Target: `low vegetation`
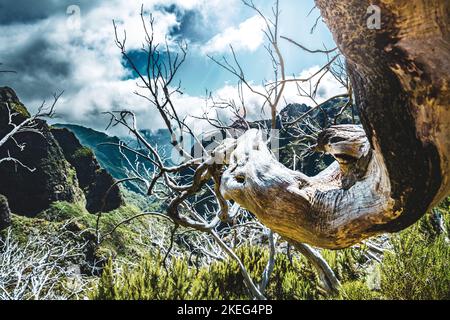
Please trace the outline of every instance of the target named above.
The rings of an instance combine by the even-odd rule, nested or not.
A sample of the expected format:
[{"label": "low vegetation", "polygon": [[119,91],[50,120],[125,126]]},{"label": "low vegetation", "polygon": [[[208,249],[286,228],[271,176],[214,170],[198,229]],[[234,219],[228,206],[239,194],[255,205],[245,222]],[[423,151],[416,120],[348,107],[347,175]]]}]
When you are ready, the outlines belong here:
[{"label": "low vegetation", "polygon": [[[368,259],[366,253],[366,248],[362,247],[336,251],[322,251],[323,255],[339,278],[342,284],[340,292],[336,296],[330,297],[324,296],[320,289],[320,285],[312,268],[307,261],[300,256],[295,256],[291,259],[284,253],[277,254],[275,265],[266,293],[269,299],[321,299],[328,298],[349,300],[412,299],[450,299],[450,246],[445,232],[440,233],[430,229],[430,215],[423,218],[419,223],[397,235],[392,236],[381,263]],[[103,273],[96,288],[89,296],[94,299],[245,299],[249,296],[236,262],[228,260],[215,262],[208,266],[196,267],[187,257],[175,258],[165,262],[160,254],[146,256],[137,265],[116,263],[110,260]],[[255,280],[260,281],[260,276],[267,261],[268,250],[253,246],[238,248],[237,252]],[[449,212],[444,203],[439,209],[444,215],[448,232]]]},{"label": "low vegetation", "polygon": [[[0,283],[4,298],[41,299],[158,299],[249,299],[250,295],[238,266],[234,260],[222,259],[207,263],[199,257],[185,249],[179,239],[173,245],[173,253],[166,256],[164,249],[170,246],[170,228],[164,220],[147,216],[132,220],[114,230],[116,225],[142,212],[138,207],[129,205],[101,215],[97,230],[97,215],[90,214],[81,204],[57,202],[33,219],[14,215],[12,227],[2,232],[0,247]],[[370,257],[364,245],[337,251],[322,250],[323,255],[341,282],[340,292],[332,296],[326,295],[314,269],[304,257],[291,251],[284,245],[276,255],[274,269],[265,293],[268,299],[300,299],[305,300],[328,299],[362,300],[385,299],[450,299],[450,245],[447,237],[449,228],[449,200],[432,212],[442,214],[444,229],[438,229],[431,213],[414,226],[396,235],[391,236],[380,263]],[[259,283],[269,255],[268,248],[263,245],[246,244],[238,247],[236,251],[255,282]],[[26,271],[31,262],[39,274],[25,272],[19,278],[4,268],[14,260],[14,265]],[[26,282],[25,278],[38,277],[47,274],[49,278],[37,289],[35,280]],[[60,252],[59,258],[40,263],[47,257],[53,257]]]}]

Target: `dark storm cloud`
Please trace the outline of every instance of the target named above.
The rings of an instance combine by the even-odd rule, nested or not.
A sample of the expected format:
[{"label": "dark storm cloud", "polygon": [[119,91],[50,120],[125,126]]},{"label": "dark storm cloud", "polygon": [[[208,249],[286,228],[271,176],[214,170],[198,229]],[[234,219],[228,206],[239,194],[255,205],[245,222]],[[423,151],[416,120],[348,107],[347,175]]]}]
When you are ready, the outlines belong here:
[{"label": "dark storm cloud", "polygon": [[[33,32],[24,43],[9,43],[8,46],[14,46],[14,51],[8,50],[2,52],[0,56],[0,61],[11,70],[15,70],[16,74],[9,74],[2,77],[2,81],[14,87],[21,95],[26,100],[42,99],[42,97],[60,89],[55,86],[61,84],[70,76],[72,69],[69,57],[59,54],[58,50],[55,50],[55,44],[48,41],[48,32]],[[84,0],[80,1],[66,0],[44,0],[32,1],[32,6],[29,0],[0,0],[0,26],[17,25],[33,25],[37,23],[41,20],[50,18],[56,16],[63,16],[67,14],[67,8],[72,5],[78,5],[83,12],[86,12],[100,2]]]},{"label": "dark storm cloud", "polygon": [[38,75],[48,73],[57,78],[60,77],[66,77],[70,75],[70,61],[54,54],[52,46],[46,38],[33,38],[22,47],[18,48],[17,47],[15,52],[10,57],[6,56],[5,60],[12,68],[20,73],[25,72]]},{"label": "dark storm cloud", "polygon": [[0,25],[8,25],[16,23],[31,23],[48,18],[54,15],[65,15],[67,8],[71,5],[78,5],[82,11],[87,11],[99,4],[101,0],[83,0],[79,1],[67,0],[39,0],[35,1],[25,0],[0,0]]},{"label": "dark storm cloud", "polygon": [[8,75],[8,79],[15,88],[28,100],[41,99],[44,92],[47,94],[58,89],[54,84],[60,84],[71,75],[72,67],[69,58],[56,54],[51,45],[46,38],[37,36],[31,37],[22,47],[16,47],[13,53],[2,55],[1,60],[9,68],[17,72],[13,74]]}]

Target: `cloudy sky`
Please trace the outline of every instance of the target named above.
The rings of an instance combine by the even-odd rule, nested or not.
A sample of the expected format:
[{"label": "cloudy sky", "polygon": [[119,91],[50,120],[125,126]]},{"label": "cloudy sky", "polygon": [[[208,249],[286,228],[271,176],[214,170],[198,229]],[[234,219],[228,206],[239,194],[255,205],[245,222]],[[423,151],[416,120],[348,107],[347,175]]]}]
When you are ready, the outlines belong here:
[{"label": "cloudy sky", "polygon": [[[133,74],[123,61],[114,41],[113,19],[117,21],[119,28],[127,30],[127,49],[139,59],[139,51],[144,41],[139,13],[141,5],[155,17],[155,36],[158,41],[168,40],[171,45],[183,38],[189,45],[189,54],[177,78],[182,81],[183,94],[174,98],[181,114],[201,114],[205,104],[204,95],[206,88],[221,98],[229,98],[236,94],[236,79],[209,59],[208,54],[219,58],[230,54],[229,44],[232,44],[248,78],[257,86],[265,79],[273,79],[273,70],[264,45],[263,24],[254,11],[242,5],[239,0],[52,0],[0,0],[0,60],[4,68],[15,70],[17,74],[1,74],[0,86],[8,85],[14,88],[23,102],[32,110],[55,92],[64,90],[64,95],[57,107],[58,121],[80,124],[104,130],[108,119],[100,113],[107,110],[130,109],[138,113],[141,127],[156,129],[162,125],[151,106],[144,100],[132,94],[137,86]],[[317,10],[307,16],[314,5],[312,0],[281,0],[281,10],[282,18],[280,34],[290,37],[313,48],[334,47],[332,36],[321,21],[313,35],[310,30],[319,14]],[[325,61],[325,57],[305,53],[283,41],[281,46],[289,75],[307,75],[318,69]],[[331,78],[325,78],[318,101],[342,91]],[[296,95],[293,87],[286,90],[286,102],[307,102]],[[255,4],[269,14],[273,0],[254,0]],[[249,108],[259,109],[260,100],[247,93]]]}]

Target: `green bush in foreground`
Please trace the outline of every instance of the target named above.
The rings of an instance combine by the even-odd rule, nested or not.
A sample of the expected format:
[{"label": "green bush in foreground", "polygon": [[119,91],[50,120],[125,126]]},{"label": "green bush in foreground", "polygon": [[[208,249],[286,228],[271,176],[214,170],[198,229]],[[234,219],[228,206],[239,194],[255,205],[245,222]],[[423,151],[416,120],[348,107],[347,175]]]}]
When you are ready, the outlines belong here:
[{"label": "green bush in foreground", "polygon": [[[97,287],[90,296],[91,299],[114,300],[148,300],[157,299],[180,300],[231,299],[246,299],[251,298],[245,285],[237,263],[229,260],[212,263],[209,267],[196,268],[189,265],[187,259],[172,259],[165,270],[161,256],[153,257],[148,256],[135,267],[131,269],[127,267],[118,272],[114,272],[114,264],[110,262],[105,269]],[[274,270],[266,294],[269,299],[318,299],[319,295],[316,277],[309,265],[302,259],[294,258],[292,264],[286,256],[280,253],[276,258]],[[267,261],[267,252],[261,248],[253,247],[243,247],[237,252],[248,269],[254,281],[260,281],[260,277]]]},{"label": "green bush in foreground", "polygon": [[393,252],[385,254],[381,268],[381,288],[384,297],[388,299],[406,299],[410,300],[431,299],[435,300],[450,299],[450,245],[446,240],[444,235],[436,237],[432,242],[425,238],[423,234],[419,232],[419,226],[415,226],[410,229],[392,238]]},{"label": "green bush in foreground", "polygon": [[[447,239],[449,222],[448,201],[437,209],[444,217],[444,223],[447,233],[437,230],[431,216],[427,215],[413,226],[398,234],[391,235],[390,246],[384,255],[381,263],[369,262],[364,249],[354,248],[336,251],[322,250],[323,255],[342,283],[339,295],[330,298],[350,300],[399,299],[450,299],[450,244]],[[115,261],[107,265],[96,287],[88,297],[92,299],[182,299],[192,300],[211,299],[246,299],[251,298],[237,264],[229,259],[198,268],[186,259],[171,259],[164,267],[163,258],[156,254],[149,254],[135,264],[121,264]],[[303,257],[295,256],[290,260],[286,254],[280,252],[276,257],[274,270],[265,294],[270,299],[319,299],[324,298],[319,288],[319,284],[313,269]],[[246,267],[255,283],[259,283],[268,258],[268,250],[259,246],[237,248],[237,253]]]},{"label": "green bush in foreground", "polygon": [[340,291],[338,299],[345,300],[378,300],[382,298],[380,293],[370,289],[368,287],[365,282],[359,281],[353,281],[342,284]]},{"label": "green bush in foreground", "polygon": [[[380,279],[379,291],[370,290],[364,279],[344,283],[340,291],[339,299],[361,300],[374,299],[405,300],[450,300],[450,245],[445,232],[439,234],[430,222],[431,215],[426,215],[417,224],[402,232],[392,236],[391,241],[392,248],[385,253],[382,263],[376,269]],[[441,210],[445,219],[448,227],[448,210]]]},{"label": "green bush in foreground", "polygon": [[[400,299],[450,299],[450,247],[444,235],[430,237],[428,232],[424,232],[422,222],[396,235],[391,238],[392,248],[386,252],[382,262],[369,275],[362,267],[363,260],[361,255],[350,250],[336,252],[324,251],[324,255],[341,280],[342,286],[339,294],[335,299],[352,300]],[[90,296],[91,299],[123,299],[127,300],[136,299],[146,300],[159,299],[195,300],[212,299],[247,299],[251,297],[248,292],[237,264],[230,260],[216,262],[200,268],[190,265],[187,259],[172,259],[165,268],[161,256],[147,256],[134,267],[124,267],[118,272],[114,271],[118,265],[110,262],[105,269],[97,287]],[[279,253],[276,257],[275,267],[265,294],[270,299],[322,299],[316,275],[304,258],[294,256],[292,263],[285,254]],[[236,251],[249,271],[252,278],[258,284],[268,258],[267,250],[257,247],[243,247]],[[373,276],[378,284],[367,286]]]}]

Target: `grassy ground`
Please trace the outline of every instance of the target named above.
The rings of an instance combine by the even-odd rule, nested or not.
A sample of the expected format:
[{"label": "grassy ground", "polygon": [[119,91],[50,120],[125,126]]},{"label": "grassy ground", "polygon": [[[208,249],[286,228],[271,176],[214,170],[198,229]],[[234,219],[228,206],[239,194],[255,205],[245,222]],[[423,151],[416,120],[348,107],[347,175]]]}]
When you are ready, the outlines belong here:
[{"label": "grassy ground", "polygon": [[[86,243],[84,261],[78,261],[82,271],[89,277],[91,284],[84,294],[93,299],[245,299],[250,297],[245,286],[237,264],[229,260],[215,262],[207,266],[195,267],[195,261],[186,253],[185,257],[164,260],[155,242],[168,238],[169,227],[165,221],[150,217],[136,219],[122,226],[98,243],[96,227],[98,217],[87,212],[81,204],[58,202],[32,219],[14,215],[10,232],[16,241],[25,244],[32,235],[43,237],[54,237],[62,235],[72,242]],[[450,246],[447,236],[450,229],[449,204],[448,200],[433,211],[443,214],[446,233],[440,233],[429,213],[416,224],[398,234],[391,236],[390,245],[380,263],[368,260],[365,246],[336,251],[322,250],[323,255],[342,283],[340,293],[334,296],[325,296],[313,268],[303,257],[295,255],[290,260],[285,253],[277,254],[275,266],[266,294],[269,299],[342,299],[346,300],[399,299],[450,299]],[[237,251],[255,281],[258,282],[268,258],[267,249],[261,246],[243,246]],[[129,205],[102,215],[99,224],[100,234],[105,235],[119,223],[142,212],[137,206]],[[106,266],[101,276],[89,273],[89,267],[96,263],[101,267]],[[161,243],[165,248],[167,243]]]}]

